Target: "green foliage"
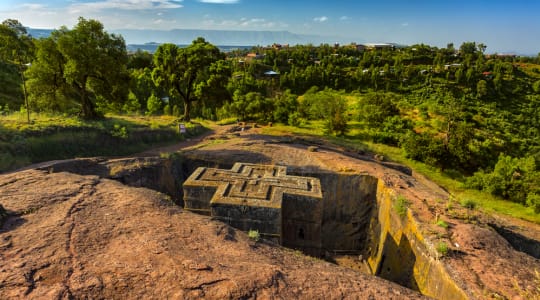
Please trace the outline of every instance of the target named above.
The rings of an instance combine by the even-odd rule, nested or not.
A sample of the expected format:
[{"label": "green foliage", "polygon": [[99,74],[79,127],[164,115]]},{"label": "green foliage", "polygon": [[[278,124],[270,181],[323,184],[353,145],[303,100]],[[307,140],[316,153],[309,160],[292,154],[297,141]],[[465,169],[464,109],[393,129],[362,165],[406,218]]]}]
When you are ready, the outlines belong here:
[{"label": "green foliage", "polygon": [[445,256],[448,254],[449,250],[448,246],[446,242],[439,242],[436,247],[436,249],[439,254],[444,257]]},{"label": "green foliage", "polygon": [[128,101],[123,105],[122,110],[129,113],[136,113],[140,111],[141,109],[141,105],[137,97],[134,93],[130,92],[128,97]]},{"label": "green foliage", "polygon": [[537,195],[540,188],[540,181],[535,159],[533,157],[521,158],[514,158],[505,155],[501,155],[493,171],[488,173],[481,171],[477,172],[471,177],[467,179],[467,187],[484,190],[494,195],[502,197],[518,203],[527,204],[536,208],[537,199]]},{"label": "green foliage", "polygon": [[291,115],[296,113],[298,108],[298,103],[297,96],[291,93],[290,90],[286,90],[282,95],[277,96],[274,100],[274,104],[273,119],[274,121],[286,124],[288,123]]},{"label": "green foliage", "polygon": [[526,204],[531,207],[532,207],[535,213],[540,214],[540,195],[535,193],[536,192],[532,192],[527,195]]},{"label": "green foliage", "polygon": [[[77,101],[81,109],[82,116],[89,119],[99,117],[97,106],[107,107],[111,103],[123,103],[127,100],[128,92],[129,75],[126,68],[127,60],[127,53],[125,43],[122,37],[107,33],[100,22],[93,20],[87,20],[81,17],[77,25],[71,31],[64,27],[53,32],[50,37],[37,43],[37,56],[28,72],[30,94],[39,106],[49,110],[57,110],[64,111],[71,101]],[[98,104],[103,100],[106,104]]]},{"label": "green foliage", "polygon": [[445,229],[448,228],[449,224],[448,226],[448,223],[443,220],[438,220],[436,224],[440,227],[445,228]]},{"label": "green foliage", "polygon": [[300,104],[299,111],[302,114],[308,119],[317,120],[321,119],[325,121],[325,130],[327,134],[334,133],[338,135],[344,135],[349,129],[347,122],[348,121],[347,112],[348,108],[346,99],[338,92],[328,89],[317,92],[314,90],[310,91],[304,95],[303,100]]},{"label": "green foliage", "polygon": [[381,128],[386,119],[399,115],[399,110],[396,105],[399,101],[399,96],[393,93],[373,92],[363,95],[358,103],[358,110],[360,113],[358,117],[360,121],[366,121],[371,127]]},{"label": "green foliage", "polygon": [[445,150],[443,139],[433,137],[427,133],[419,133],[409,132],[403,139],[402,146],[405,153],[405,157],[415,160],[427,163],[427,164],[442,167],[445,158],[444,154]]},{"label": "green foliage", "polygon": [[474,210],[476,208],[477,204],[474,200],[469,199],[465,199],[461,201],[460,202],[461,206],[470,210]]},{"label": "green foliage", "polygon": [[403,217],[406,215],[408,208],[410,204],[408,200],[403,196],[402,197],[401,195],[397,197],[394,204],[395,209],[399,216]]},{"label": "green foliage", "polygon": [[114,124],[114,126],[110,132],[113,137],[116,137],[124,139],[128,138],[128,133],[126,127],[119,124]]},{"label": "green foliage", "polygon": [[154,55],[154,64],[155,68],[152,72],[152,76],[154,83],[164,89],[167,93],[170,99],[182,99],[184,104],[184,114],[183,119],[189,122],[192,103],[203,96],[204,92],[204,85],[212,85],[207,80],[212,80],[211,74],[221,69],[217,67],[212,68],[213,64],[222,59],[223,56],[217,47],[209,43],[202,38],[197,38],[192,44],[185,48],[181,48],[173,44],[163,44],[159,46]]},{"label": "green foliage", "polygon": [[153,115],[159,112],[161,108],[163,101],[160,99],[155,95],[151,95],[148,99],[147,104],[147,115]]},{"label": "green foliage", "polygon": [[260,240],[260,234],[258,230],[249,230],[248,233],[248,237],[254,241],[257,242]]},{"label": "green foliage", "polygon": [[534,82],[533,87],[533,91],[536,93],[540,93],[540,80],[538,80]]}]

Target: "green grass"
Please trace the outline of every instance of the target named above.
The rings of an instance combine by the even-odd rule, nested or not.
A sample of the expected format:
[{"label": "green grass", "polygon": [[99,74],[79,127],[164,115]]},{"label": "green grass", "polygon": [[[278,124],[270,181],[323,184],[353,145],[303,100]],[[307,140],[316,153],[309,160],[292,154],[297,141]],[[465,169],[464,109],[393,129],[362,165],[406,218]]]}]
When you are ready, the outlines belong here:
[{"label": "green grass", "polygon": [[406,215],[409,204],[408,200],[404,197],[400,195],[400,196],[397,197],[395,201],[395,206],[394,206],[399,216],[403,217]]},{"label": "green grass", "polygon": [[256,242],[260,240],[260,234],[258,230],[249,230],[248,233],[248,237],[254,241]]},{"label": "green grass", "polygon": [[448,245],[444,242],[439,242],[436,247],[437,252],[442,256],[446,256],[448,254],[449,248],[448,250]]},{"label": "green grass", "polygon": [[440,227],[445,228],[445,229],[448,228],[449,224],[448,226],[448,223],[443,220],[438,220],[436,224]]},{"label": "green grass", "polygon": [[0,172],[15,169],[30,164],[50,160],[89,156],[114,156],[127,155],[143,151],[150,148],[162,146],[178,142],[201,133],[206,130],[205,126],[194,122],[186,123],[187,133],[182,135],[178,133],[178,123],[177,118],[169,116],[137,116],[107,115],[104,119],[90,121],[62,115],[46,114],[32,114],[32,122],[28,124],[23,114],[15,113],[5,116],[0,116]]}]

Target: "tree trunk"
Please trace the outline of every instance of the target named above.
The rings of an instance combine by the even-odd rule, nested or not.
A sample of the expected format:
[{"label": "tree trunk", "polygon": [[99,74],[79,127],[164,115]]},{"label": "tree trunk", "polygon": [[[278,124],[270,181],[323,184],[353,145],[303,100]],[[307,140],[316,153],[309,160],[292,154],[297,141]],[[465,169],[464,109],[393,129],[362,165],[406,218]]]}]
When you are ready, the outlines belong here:
[{"label": "tree trunk", "polygon": [[79,87],[81,97],[82,113],[82,117],[86,119],[94,119],[98,117],[98,115],[95,110],[95,106],[93,102],[88,98],[88,96],[86,88],[86,83],[87,79],[85,78]]},{"label": "tree trunk", "polygon": [[25,78],[23,68],[22,70],[22,66],[20,69],[20,73],[23,86],[23,92],[24,100],[26,108],[27,114],[27,122],[30,123],[30,110],[28,98],[27,93]]},{"label": "tree trunk", "polygon": [[183,119],[185,122],[189,122],[190,120],[190,114],[191,104],[191,100],[188,100],[184,99],[184,114]]}]

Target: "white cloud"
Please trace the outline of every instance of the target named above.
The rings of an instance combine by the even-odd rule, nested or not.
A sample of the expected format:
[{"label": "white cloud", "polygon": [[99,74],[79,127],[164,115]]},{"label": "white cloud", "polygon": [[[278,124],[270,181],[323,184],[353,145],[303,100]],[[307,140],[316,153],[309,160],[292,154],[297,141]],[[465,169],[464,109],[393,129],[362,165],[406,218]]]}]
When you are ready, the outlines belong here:
[{"label": "white cloud", "polygon": [[350,20],[350,17],[346,16],[341,16],[340,19],[341,21],[345,21]]},{"label": "white cloud", "polygon": [[208,18],[203,21],[203,25],[207,28],[217,28],[221,29],[227,27],[230,29],[233,28],[258,29],[280,28],[284,28],[288,27],[288,24],[281,22],[276,22],[267,20],[263,18],[247,18],[243,17],[238,20],[220,20],[208,19]]},{"label": "white cloud", "polygon": [[102,1],[98,1],[79,3],[73,3],[69,8],[70,13],[84,13],[90,11],[98,11],[106,9],[134,10],[164,9],[169,9],[182,8],[181,1],[169,0],[106,0]]},{"label": "white cloud", "polygon": [[21,8],[31,10],[42,10],[47,9],[47,6],[42,4],[32,3],[25,3],[20,5]]},{"label": "white cloud", "polygon": [[198,2],[204,3],[219,4],[235,4],[239,2],[239,0],[199,0]]},{"label": "white cloud", "polygon": [[326,16],[322,16],[320,17],[316,17],[312,20],[316,22],[322,22],[320,23],[328,21],[329,18]]},{"label": "white cloud", "polygon": [[407,22],[401,24],[402,27],[406,27],[409,26],[409,23]]}]

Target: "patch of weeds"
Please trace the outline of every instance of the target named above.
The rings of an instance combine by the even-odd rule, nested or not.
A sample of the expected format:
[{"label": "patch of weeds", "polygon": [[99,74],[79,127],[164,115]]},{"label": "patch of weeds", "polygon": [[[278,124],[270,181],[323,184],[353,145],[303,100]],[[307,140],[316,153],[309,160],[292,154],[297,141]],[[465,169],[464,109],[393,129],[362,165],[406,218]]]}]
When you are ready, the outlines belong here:
[{"label": "patch of weeds", "polygon": [[441,227],[446,229],[449,226],[448,223],[443,220],[438,220],[436,224]]},{"label": "patch of weeds", "polygon": [[462,206],[468,209],[473,210],[476,208],[477,204],[474,200],[466,199],[465,199],[460,202],[461,206]]},{"label": "patch of weeds", "polygon": [[257,242],[260,240],[260,234],[258,230],[249,230],[248,233],[248,237],[254,241]]},{"label": "patch of weeds", "polygon": [[439,242],[436,247],[437,252],[443,257],[447,255],[449,250],[446,242]]},{"label": "patch of weeds", "polygon": [[234,117],[229,118],[223,119],[221,120],[216,122],[217,125],[229,125],[234,124],[238,122],[238,119]]},{"label": "patch of weeds", "polygon": [[407,211],[408,208],[410,204],[409,201],[403,196],[401,195],[396,198],[394,206],[398,215],[402,217],[406,215]]},{"label": "patch of weeds", "polygon": [[119,124],[114,124],[114,125],[110,132],[111,136],[120,138],[124,139],[128,138],[128,133],[126,127]]},{"label": "patch of weeds", "polygon": [[454,207],[453,200],[454,199],[450,198],[447,203],[446,206],[446,211],[450,212],[452,211]]}]

